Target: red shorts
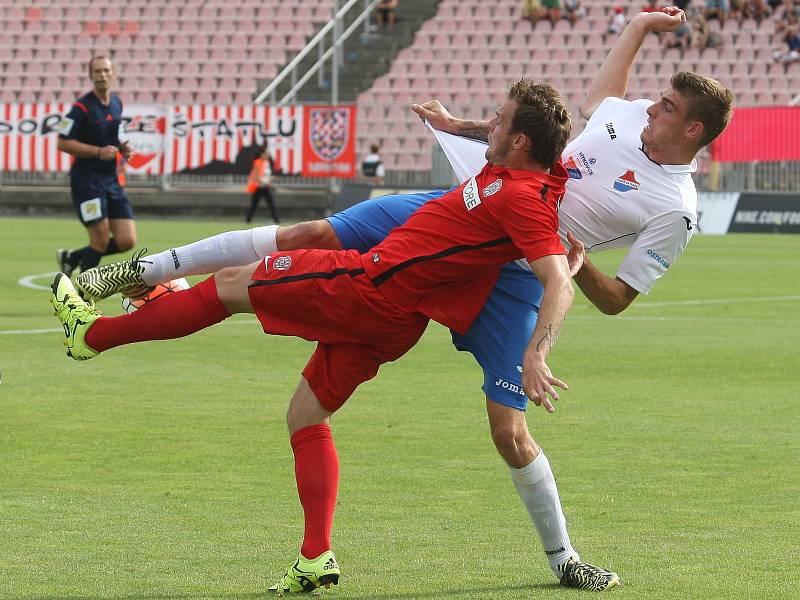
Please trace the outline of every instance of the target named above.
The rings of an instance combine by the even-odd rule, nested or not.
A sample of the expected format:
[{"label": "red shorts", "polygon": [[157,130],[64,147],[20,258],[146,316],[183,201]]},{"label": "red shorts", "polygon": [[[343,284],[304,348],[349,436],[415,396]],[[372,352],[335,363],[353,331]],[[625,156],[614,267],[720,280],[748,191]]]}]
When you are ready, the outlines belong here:
[{"label": "red shorts", "polygon": [[396,360],[416,344],[427,326],[428,318],[420,313],[406,312],[389,302],[372,284],[364,271],[357,251],[299,250],[277,253],[266,258],[255,271],[249,290],[249,298],[265,333],[300,337],[318,342],[317,348],[302,373],[324,408],[333,412],[342,406],[359,384],[374,377],[382,363]]}]

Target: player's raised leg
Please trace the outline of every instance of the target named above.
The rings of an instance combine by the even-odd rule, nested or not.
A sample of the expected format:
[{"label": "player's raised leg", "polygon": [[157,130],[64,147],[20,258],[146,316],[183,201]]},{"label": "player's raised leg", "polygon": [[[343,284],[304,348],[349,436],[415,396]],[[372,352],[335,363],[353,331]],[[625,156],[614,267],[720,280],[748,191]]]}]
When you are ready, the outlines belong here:
[{"label": "player's raised leg", "polygon": [[[118,346],[142,341],[172,339],[186,336],[220,322],[235,312],[253,312],[247,300],[247,286],[250,276],[259,263],[237,268],[235,274],[222,272],[218,275],[228,284],[241,286],[239,290],[226,289],[224,297],[229,301],[232,311],[220,300],[215,275],[192,288],[169,294],[150,306],[147,311],[137,311],[116,317],[102,317],[80,298],[72,286],[64,281],[66,277],[62,274],[58,275],[53,285],[53,302],[56,307],[56,314],[67,331],[68,345],[71,339],[74,348],[70,354],[74,359],[88,359],[99,353]],[[87,316],[90,312],[95,316],[91,319]]]},{"label": "player's raised leg", "polygon": [[131,260],[108,264],[84,272],[76,279],[76,287],[86,298],[101,299],[117,293],[134,296],[140,295],[157,284],[187,276],[214,273],[224,268],[249,265],[276,250],[276,234],[278,227],[273,225],[246,230],[226,232],[183,246],[169,249],[160,253],[143,256],[143,252],[137,253]]}]

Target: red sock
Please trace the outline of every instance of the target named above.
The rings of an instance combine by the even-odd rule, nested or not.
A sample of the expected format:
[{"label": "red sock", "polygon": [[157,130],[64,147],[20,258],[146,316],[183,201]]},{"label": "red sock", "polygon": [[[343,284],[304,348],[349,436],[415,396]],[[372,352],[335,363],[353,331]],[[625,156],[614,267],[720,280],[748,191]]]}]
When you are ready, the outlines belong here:
[{"label": "red sock", "polygon": [[331,548],[331,532],[337,495],[339,472],[339,461],[329,426],[324,424],[305,427],[295,432],[291,437],[291,443],[295,458],[295,470],[298,493],[305,514],[305,530],[301,554],[308,559],[314,559]]},{"label": "red sock", "polygon": [[128,314],[114,317],[102,317],[94,322],[86,335],[85,342],[90,348],[101,352],[120,345],[149,340],[171,339],[185,336],[220,322],[231,315],[219,300],[214,275],[196,286],[164,296],[146,307]]}]

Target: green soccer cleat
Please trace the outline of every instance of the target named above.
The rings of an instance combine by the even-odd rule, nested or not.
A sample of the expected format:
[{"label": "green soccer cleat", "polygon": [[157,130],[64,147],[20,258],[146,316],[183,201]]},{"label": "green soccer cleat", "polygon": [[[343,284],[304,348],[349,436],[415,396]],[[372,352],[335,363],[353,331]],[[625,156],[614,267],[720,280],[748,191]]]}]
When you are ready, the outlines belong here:
[{"label": "green soccer cleat", "polygon": [[52,295],[50,300],[55,310],[54,314],[61,322],[64,328],[66,338],[64,344],[67,348],[67,355],[77,360],[87,360],[100,353],[87,346],[84,340],[86,333],[94,321],[98,319],[101,315],[93,306],[82,299],[66,274],[59,272],[52,285]]},{"label": "green soccer cleat", "polygon": [[617,574],[587,563],[577,561],[572,557],[568,561],[559,566],[559,569],[563,574],[561,578],[561,585],[567,587],[596,591],[603,591],[618,586],[622,586],[620,580]]},{"label": "green soccer cleat", "polygon": [[286,594],[301,593],[319,593],[322,588],[328,588],[332,585],[337,585],[340,577],[340,570],[333,551],[329,550],[313,560],[309,560],[300,555],[298,559],[287,571],[276,584],[267,590],[279,596]]},{"label": "green soccer cleat", "polygon": [[141,256],[147,251],[143,248],[129,260],[99,266],[82,272],[76,279],[76,288],[84,298],[95,300],[103,299],[118,293],[128,297],[137,298],[144,296],[154,289],[143,282],[142,275],[144,268],[141,263]]}]

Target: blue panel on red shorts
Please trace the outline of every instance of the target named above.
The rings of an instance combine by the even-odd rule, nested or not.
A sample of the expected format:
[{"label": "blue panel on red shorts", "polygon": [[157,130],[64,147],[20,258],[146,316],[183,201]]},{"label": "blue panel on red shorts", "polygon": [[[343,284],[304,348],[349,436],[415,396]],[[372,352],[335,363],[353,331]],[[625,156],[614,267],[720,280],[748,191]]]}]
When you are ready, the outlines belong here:
[{"label": "blue panel on red shorts", "polygon": [[[471,352],[484,371],[483,390],[490,399],[500,404],[522,410],[526,409],[528,399],[521,390],[521,358],[535,327],[544,288],[531,271],[512,262],[502,268],[500,276],[486,304],[469,331],[462,335],[452,332],[453,342],[457,349]],[[328,218],[344,248],[365,252],[383,240],[393,228],[404,223],[414,211],[428,201],[441,197],[446,190],[420,193],[389,195],[366,200]]]},{"label": "blue panel on red shorts", "polygon": [[392,229],[404,223],[417,209],[428,201],[437,199],[445,194],[447,190],[406,194],[387,195],[366,200],[327,218],[345,249],[355,249],[363,253],[382,241]]}]

